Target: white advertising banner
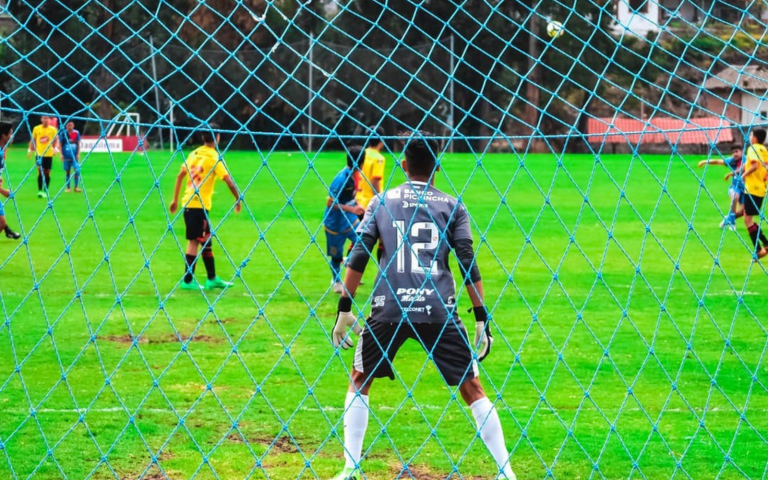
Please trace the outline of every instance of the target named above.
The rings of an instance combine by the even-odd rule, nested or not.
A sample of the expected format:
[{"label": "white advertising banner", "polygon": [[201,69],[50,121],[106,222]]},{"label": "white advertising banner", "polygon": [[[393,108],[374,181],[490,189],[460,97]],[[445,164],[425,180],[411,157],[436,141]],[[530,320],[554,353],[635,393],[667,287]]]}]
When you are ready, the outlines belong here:
[{"label": "white advertising banner", "polygon": [[82,154],[93,152],[123,152],[123,138],[119,137],[110,137],[106,138],[92,137],[81,137],[80,150]]}]

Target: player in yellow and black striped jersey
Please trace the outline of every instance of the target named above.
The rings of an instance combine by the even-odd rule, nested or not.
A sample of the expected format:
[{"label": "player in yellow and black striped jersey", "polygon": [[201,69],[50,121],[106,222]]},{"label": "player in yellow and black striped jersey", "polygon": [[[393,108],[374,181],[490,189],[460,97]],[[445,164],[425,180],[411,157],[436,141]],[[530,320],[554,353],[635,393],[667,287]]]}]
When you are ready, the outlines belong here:
[{"label": "player in yellow and black striped jersey", "polygon": [[28,158],[35,154],[38,171],[38,176],[37,180],[38,186],[38,198],[47,198],[50,185],[50,174],[52,167],[52,162],[53,156],[59,153],[58,129],[51,124],[52,118],[44,114],[41,118],[41,124],[33,128],[28,151]]},{"label": "player in yellow and black striped jersey", "polygon": [[[385,133],[383,127],[370,127],[369,136],[365,150],[365,157],[363,163],[359,169],[356,198],[357,203],[365,211],[373,198],[382,192],[383,180],[386,164],[385,157],[380,153],[386,148],[382,137]],[[382,248],[380,244],[377,250],[377,260],[380,260],[382,255]],[[358,217],[362,220],[363,214]]]},{"label": "player in yellow and black striped jersey", "polygon": [[750,145],[747,149],[747,160],[744,166],[742,176],[746,193],[744,203],[744,222],[754,245],[757,258],[762,258],[768,255],[768,240],[758,224],[754,220],[755,215],[759,217],[766,194],[766,180],[768,180],[768,151],[764,144],[766,140],[766,131],[762,129],[753,129],[750,135]]},{"label": "player in yellow and black striped jersey", "polygon": [[181,167],[176,179],[174,194],[169,209],[172,214],[178,210],[178,199],[183,181],[187,179],[187,185],[182,202],[188,244],[185,257],[185,273],[180,288],[186,290],[197,290],[201,287],[194,281],[194,272],[197,256],[202,245],[201,256],[207,272],[207,278],[204,289],[225,288],[231,285],[216,275],[214,259],[211,243],[211,233],[209,217],[216,178],[224,181],[235,199],[235,212],[239,213],[241,209],[240,195],[216,147],[220,140],[220,135],[213,133],[216,125],[208,125],[202,136],[204,145],[192,152]]}]

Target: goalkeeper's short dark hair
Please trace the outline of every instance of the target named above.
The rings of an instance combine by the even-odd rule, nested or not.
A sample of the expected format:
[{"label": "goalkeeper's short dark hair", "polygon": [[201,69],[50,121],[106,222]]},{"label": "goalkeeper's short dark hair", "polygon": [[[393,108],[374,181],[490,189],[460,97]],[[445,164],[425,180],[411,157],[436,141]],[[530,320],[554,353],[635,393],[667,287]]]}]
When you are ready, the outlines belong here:
[{"label": "goalkeeper's short dark hair", "polygon": [[13,126],[11,123],[7,122],[0,122],[0,136],[6,135],[12,132]]},{"label": "goalkeeper's short dark hair", "polygon": [[219,125],[215,123],[208,123],[202,130],[201,135],[203,143],[207,144],[212,143],[216,140],[215,139]]},{"label": "goalkeeper's short dark hair", "polygon": [[353,169],[357,168],[361,168],[365,157],[365,151],[361,146],[357,145],[352,145],[347,148],[347,166]]},{"label": "goalkeeper's short dark hair", "polygon": [[407,169],[409,174],[427,177],[431,176],[434,171],[437,164],[438,148],[438,144],[430,132],[422,131],[409,132],[401,135],[405,143],[404,153],[407,164]]}]

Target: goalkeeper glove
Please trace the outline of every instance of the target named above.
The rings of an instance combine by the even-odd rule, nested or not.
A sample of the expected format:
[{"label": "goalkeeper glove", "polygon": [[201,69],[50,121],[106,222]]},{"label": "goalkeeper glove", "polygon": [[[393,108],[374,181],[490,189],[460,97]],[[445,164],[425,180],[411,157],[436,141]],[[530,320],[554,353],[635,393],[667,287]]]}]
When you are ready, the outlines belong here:
[{"label": "goalkeeper glove", "polygon": [[362,328],[358,325],[356,317],[351,312],[352,299],[349,297],[340,297],[338,304],[337,315],[335,324],[333,328],[332,337],[333,345],[337,348],[341,347],[345,350],[355,346],[350,336],[348,329],[351,328],[355,334],[360,335]]},{"label": "goalkeeper glove", "polygon": [[475,317],[476,323],[475,340],[474,344],[477,351],[477,357],[480,362],[484,360],[490,353],[493,342],[493,337],[490,329],[490,325],[487,311],[484,306],[471,308],[468,312],[473,312]]}]

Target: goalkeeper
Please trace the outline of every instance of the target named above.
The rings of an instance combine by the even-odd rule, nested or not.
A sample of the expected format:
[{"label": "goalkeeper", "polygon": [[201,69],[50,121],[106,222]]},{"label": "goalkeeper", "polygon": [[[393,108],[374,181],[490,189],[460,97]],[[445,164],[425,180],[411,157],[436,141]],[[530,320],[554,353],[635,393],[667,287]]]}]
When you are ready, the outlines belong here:
[{"label": "goalkeeper", "polygon": [[[369,253],[378,240],[384,248],[373,297],[371,313],[356,348],[344,413],[344,436],[345,468],[334,480],[363,479],[359,469],[363,442],[369,415],[369,390],[374,379],[385,377],[394,378],[392,364],[400,347],[409,339],[417,340],[430,353],[438,370],[448,385],[456,386],[473,413],[481,437],[495,460],[495,478],[514,479],[498,413],[486,395],[478,378],[478,370],[473,351],[477,351],[477,360],[482,361],[490,352],[492,341],[480,274],[475,261],[468,213],[462,204],[433,187],[432,180],[437,168],[437,143],[423,132],[415,132],[407,141],[402,166],[408,177],[407,182],[373,198],[358,229],[361,240],[356,243],[349,259],[332,338],[335,347],[347,349],[353,346],[348,329],[360,334],[355,315],[351,313],[352,301],[370,257]],[[456,289],[448,261],[452,249],[458,259],[476,321],[474,344],[470,344],[467,332],[456,311]]]}]

